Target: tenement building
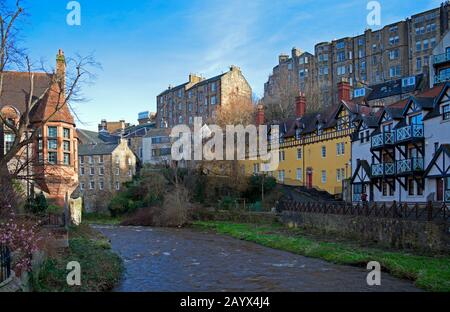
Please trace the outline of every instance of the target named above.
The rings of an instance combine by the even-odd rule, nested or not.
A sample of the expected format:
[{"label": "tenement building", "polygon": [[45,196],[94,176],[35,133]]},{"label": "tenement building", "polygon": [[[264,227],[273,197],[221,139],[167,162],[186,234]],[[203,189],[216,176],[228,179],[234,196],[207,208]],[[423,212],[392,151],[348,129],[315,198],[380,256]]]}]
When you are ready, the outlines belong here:
[{"label": "tenement building", "polygon": [[79,160],[79,191],[80,195],[83,199],[84,209],[88,212],[99,212],[107,209],[107,204],[113,195],[120,190],[125,182],[131,181],[136,172],[136,168],[137,158],[131,149],[128,147],[127,140],[121,138],[118,143],[110,143],[98,141],[90,144],[80,144],[78,148]]},{"label": "tenement building", "polygon": [[171,128],[176,125],[181,124],[193,125],[194,117],[202,117],[204,122],[214,119],[217,108],[222,105],[226,105],[234,101],[251,101],[252,93],[252,89],[239,68],[235,66],[231,66],[230,70],[223,74],[207,79],[201,77],[193,74],[189,74],[189,81],[176,87],[170,87],[159,95],[157,97],[157,124],[158,128]]},{"label": "tenement building", "polygon": [[[33,144],[28,145],[21,149],[10,165],[10,171],[14,171],[18,168],[22,168],[18,174],[19,180],[28,181],[27,194],[32,186],[44,193],[50,201],[58,205],[63,205],[65,196],[71,195],[78,185],[78,179],[77,136],[74,119],[67,104],[65,88],[66,64],[64,53],[61,49],[56,56],[56,72],[52,74],[42,73],[32,73],[34,78],[32,89],[30,79],[31,72],[3,72],[2,90],[0,100],[0,113],[3,120],[8,121],[12,125],[17,125],[20,119],[27,110],[30,94],[35,100],[41,98],[29,113],[30,126],[23,139],[27,136],[31,137],[32,133],[37,132],[36,138]],[[0,122],[0,157],[4,157],[11,149],[15,141],[15,135],[11,128]]]},{"label": "tenement building", "polygon": [[303,58],[298,56],[298,49],[293,49],[291,58],[282,54],[279,58],[279,64],[274,68],[264,89],[264,98],[267,102],[278,93],[287,91],[279,88],[277,81],[290,81],[296,84],[296,93],[305,91],[302,77],[306,79],[305,74],[308,69],[308,80],[312,82],[314,86],[311,90],[319,90],[319,94],[323,94],[320,101],[323,106],[328,106],[339,103],[338,84],[344,78],[348,80],[353,88],[359,88],[366,85],[374,85],[404,77],[420,75],[428,76],[428,70],[433,50],[449,28],[449,16],[450,4],[446,2],[438,8],[417,14],[405,20],[387,25],[378,30],[367,29],[363,34],[353,37],[348,37],[326,42],[318,43],[315,47],[314,56],[306,52],[300,55],[308,54],[308,68],[303,68],[305,64]]}]

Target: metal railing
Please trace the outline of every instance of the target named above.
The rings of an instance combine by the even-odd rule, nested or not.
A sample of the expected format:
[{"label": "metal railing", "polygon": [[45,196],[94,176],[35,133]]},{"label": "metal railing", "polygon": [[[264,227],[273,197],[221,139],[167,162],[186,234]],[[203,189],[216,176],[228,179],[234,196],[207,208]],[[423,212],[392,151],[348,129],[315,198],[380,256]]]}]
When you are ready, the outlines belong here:
[{"label": "metal railing", "polygon": [[379,164],[376,164],[372,165],[372,175],[375,176],[391,175],[395,175],[396,170],[395,169],[395,163],[383,163]]},{"label": "metal railing", "polygon": [[386,132],[379,134],[376,135],[371,138],[371,144],[372,148],[376,148],[381,147],[387,145],[394,145],[395,143],[395,132],[393,131],[388,131],[390,132]]},{"label": "metal railing", "polygon": [[397,161],[397,174],[401,174],[405,173],[416,172],[424,171],[424,159],[415,157],[415,158],[406,159]]},{"label": "metal railing", "polygon": [[424,138],[424,125],[409,125],[404,127],[403,127],[396,130],[396,143],[410,140],[414,138]]},{"label": "metal railing", "polygon": [[434,81],[435,84],[443,83],[449,81],[450,79],[450,73],[444,72],[445,73],[440,73],[440,74],[435,76]]},{"label": "metal railing", "polygon": [[442,54],[441,54],[434,56],[434,59],[433,64],[437,64],[444,63],[450,61],[450,53],[444,53]]},{"label": "metal railing", "polygon": [[11,273],[11,255],[10,251],[8,247],[4,245],[0,245],[0,283],[4,282],[6,280],[10,277]]},{"label": "metal railing", "polygon": [[361,216],[373,218],[387,218],[411,220],[424,221],[450,222],[450,210],[446,203],[398,203],[394,201],[391,203],[374,203],[374,202],[362,204],[360,203],[356,204],[344,202],[298,202],[290,200],[284,200],[279,202],[277,210],[280,212],[295,213],[305,213],[326,214],[356,216]]}]

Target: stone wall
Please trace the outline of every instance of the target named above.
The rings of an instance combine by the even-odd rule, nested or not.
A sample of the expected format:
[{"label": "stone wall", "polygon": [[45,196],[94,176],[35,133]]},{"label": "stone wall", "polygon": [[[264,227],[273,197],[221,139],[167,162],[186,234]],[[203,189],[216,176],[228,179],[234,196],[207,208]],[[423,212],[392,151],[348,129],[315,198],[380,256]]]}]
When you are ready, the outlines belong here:
[{"label": "stone wall", "polygon": [[389,247],[399,249],[411,249],[423,252],[442,253],[450,253],[450,225],[443,222],[442,223],[404,220],[385,218],[377,218],[358,216],[349,216],[326,214],[292,212],[284,211],[281,218],[284,223],[292,227],[298,227],[309,229],[318,230],[325,233],[366,242],[370,244],[375,244],[381,247]]}]

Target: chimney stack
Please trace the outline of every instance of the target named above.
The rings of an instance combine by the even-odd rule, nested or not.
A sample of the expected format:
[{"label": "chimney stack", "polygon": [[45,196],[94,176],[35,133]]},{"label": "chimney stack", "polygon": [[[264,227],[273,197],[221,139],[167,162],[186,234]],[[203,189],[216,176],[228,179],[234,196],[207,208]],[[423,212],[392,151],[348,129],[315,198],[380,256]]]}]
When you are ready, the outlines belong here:
[{"label": "chimney stack", "polygon": [[339,102],[344,101],[348,102],[349,101],[351,100],[351,88],[348,79],[344,78],[342,78],[342,79],[338,84],[338,92]]},{"label": "chimney stack", "polygon": [[299,96],[296,97],[296,117],[299,118],[303,117],[305,115],[306,111],[306,98],[304,93],[302,92],[300,92]]},{"label": "chimney stack", "polygon": [[262,104],[258,104],[257,107],[256,124],[256,126],[264,125],[265,123],[265,117],[264,106]]},{"label": "chimney stack", "polygon": [[56,73],[58,81],[62,87],[64,92],[65,91],[66,75],[66,62],[64,53],[62,49],[59,49],[56,59]]}]

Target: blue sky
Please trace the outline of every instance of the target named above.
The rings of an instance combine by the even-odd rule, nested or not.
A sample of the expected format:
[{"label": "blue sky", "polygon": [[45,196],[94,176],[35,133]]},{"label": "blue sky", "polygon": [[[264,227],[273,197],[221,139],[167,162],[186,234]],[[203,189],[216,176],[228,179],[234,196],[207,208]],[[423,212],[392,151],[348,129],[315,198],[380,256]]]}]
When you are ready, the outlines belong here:
[{"label": "blue sky", "polygon": [[[360,34],[368,27],[366,23],[366,0],[192,0],[81,0],[81,26],[69,26],[66,22],[68,0],[23,0],[28,14],[23,30],[24,45],[35,60],[45,59],[48,64],[53,66],[57,49],[62,48],[68,56],[78,53],[85,55],[93,53],[104,69],[98,71],[95,84],[84,89],[88,102],[78,103],[75,108],[82,122],[79,127],[95,130],[98,122],[102,119],[115,120],[124,119],[135,124],[138,112],[147,110],[155,111],[156,96],[170,85],[184,83],[190,71],[208,77],[227,71],[230,64],[240,66],[256,94],[262,96],[263,85],[281,52],[289,53],[294,46],[303,50],[313,52],[314,43]],[[397,21],[424,10],[439,6],[440,0],[381,0],[382,25]]]}]

